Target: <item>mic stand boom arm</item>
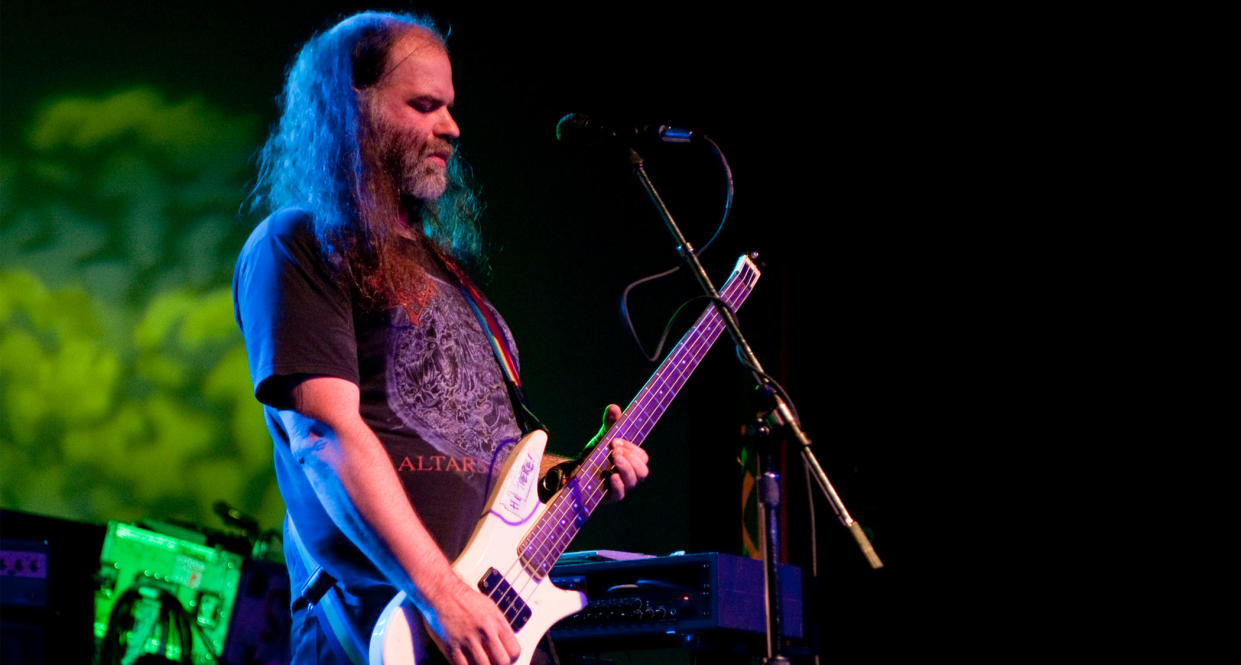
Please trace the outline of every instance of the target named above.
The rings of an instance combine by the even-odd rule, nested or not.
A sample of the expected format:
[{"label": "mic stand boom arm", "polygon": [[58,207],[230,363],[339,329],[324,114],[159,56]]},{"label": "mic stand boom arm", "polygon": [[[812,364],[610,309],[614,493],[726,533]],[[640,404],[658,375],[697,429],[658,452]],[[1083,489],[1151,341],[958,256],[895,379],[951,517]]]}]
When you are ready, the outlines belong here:
[{"label": "mic stand boom arm", "polygon": [[[811,442],[779,393],[771,387],[771,382],[742,333],[731,310],[723,305],[719,295],[699,261],[693,248],[677,226],[645,170],[643,157],[630,147],[629,157],[635,176],[646,192],[656,210],[677,243],[677,250],[704,292],[711,298],[736,346],[738,353],[753,373],[764,393],[770,395],[773,405],[774,418],[800,445],[801,457],[824,495],[843,525],[848,528],[871,567],[877,569],[884,566],[861,527],[850,515],[810,448]],[[778,653],[782,639],[779,620],[779,597],[776,554],[775,547],[777,542],[774,519],[769,519],[765,530],[766,544],[764,553],[767,584],[768,650],[769,662],[787,662]],[[759,494],[779,501],[778,477],[769,467],[761,480],[768,485]]]}]

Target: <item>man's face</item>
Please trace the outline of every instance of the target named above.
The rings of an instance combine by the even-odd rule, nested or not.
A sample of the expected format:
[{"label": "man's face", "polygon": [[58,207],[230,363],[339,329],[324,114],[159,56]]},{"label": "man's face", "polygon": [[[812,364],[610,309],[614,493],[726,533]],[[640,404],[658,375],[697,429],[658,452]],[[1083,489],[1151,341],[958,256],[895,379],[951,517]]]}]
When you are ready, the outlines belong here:
[{"label": "man's face", "polygon": [[450,60],[441,45],[422,31],[414,29],[398,39],[389,52],[386,74],[377,84],[363,92],[363,109],[368,117],[384,168],[396,181],[402,194],[428,203],[443,195],[447,185],[446,169],[460,131],[449,111],[454,99]]}]

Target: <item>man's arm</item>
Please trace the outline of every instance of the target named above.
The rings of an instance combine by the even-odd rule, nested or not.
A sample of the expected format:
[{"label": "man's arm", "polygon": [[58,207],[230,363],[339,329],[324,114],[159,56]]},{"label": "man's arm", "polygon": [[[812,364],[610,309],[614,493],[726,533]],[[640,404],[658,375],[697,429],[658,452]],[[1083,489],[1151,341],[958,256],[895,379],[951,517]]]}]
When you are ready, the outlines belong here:
[{"label": "man's arm", "polygon": [[512,630],[495,604],[460,580],[410,505],[384,448],[359,414],[359,388],[349,380],[317,376],[298,383],[290,393],[292,409],[279,411],[294,452],[329,516],[397,588],[405,591],[422,613],[445,655],[456,665],[511,663],[521,651]]}]

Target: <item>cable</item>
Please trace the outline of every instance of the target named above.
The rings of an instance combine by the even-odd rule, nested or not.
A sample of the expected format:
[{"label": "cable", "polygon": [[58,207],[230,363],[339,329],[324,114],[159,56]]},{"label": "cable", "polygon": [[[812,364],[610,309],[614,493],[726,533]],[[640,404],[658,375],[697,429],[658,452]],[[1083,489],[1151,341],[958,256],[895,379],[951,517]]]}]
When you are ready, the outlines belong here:
[{"label": "cable", "polygon": [[[690,298],[679,305],[665,325],[653,354],[647,354],[630,319],[626,316],[626,321],[642,354],[650,361],[654,362],[658,360],[669,335],[674,322],[684,308],[693,302],[700,300],[714,301],[728,309],[731,313],[735,313],[727,302],[719,298],[715,298],[705,295],[698,295]],[[622,312],[625,307],[622,303]]]},{"label": "cable", "polygon": [[[706,135],[702,135],[702,139],[708,143],[720,164],[726,187],[725,198],[722,215],[713,234],[702,247],[694,252],[696,256],[701,256],[719,236],[723,229],[732,209],[735,188],[731,169],[723,152],[715,141]],[[631,334],[644,357],[653,362],[657,360],[663,345],[662,338],[654,355],[647,354],[633,323],[627,303],[630,292],[639,285],[671,275],[682,268],[678,266],[635,280],[623,289],[621,299],[621,313]]]},{"label": "cable", "polygon": [[703,140],[709,143],[719,162],[724,173],[726,188],[726,195],[723,213],[715,231],[711,237],[702,247],[697,250],[696,254],[701,256],[720,234],[727,220],[732,208],[734,193],[734,183],[731,169],[720,147],[710,137],[703,135]]},{"label": "cable", "polygon": [[[814,584],[813,589],[816,593],[815,602],[821,603],[817,593],[819,584],[818,575],[817,532],[817,518],[814,504],[815,494],[813,490],[809,465],[803,464],[804,482],[808,503],[808,516],[810,524],[809,538],[810,542],[810,556],[811,578]],[[821,656],[816,652],[813,656],[814,665],[819,665]],[[822,613],[823,609],[820,604],[816,609],[816,613]],[[822,635],[820,633],[818,638],[820,645],[822,642]]]},{"label": "cable", "polygon": [[[130,644],[135,624],[134,610],[139,603],[148,599],[158,602],[157,618],[149,627],[160,632],[160,644],[158,658],[167,662],[166,653],[170,639],[175,635],[181,654],[181,665],[192,665],[192,655],[196,622],[193,622],[176,596],[163,587],[147,582],[139,581],[120,596],[114,605],[109,616],[108,626],[100,646],[98,665],[121,665],[129,651],[136,646]],[[202,640],[208,654],[218,662],[219,656],[211,649],[203,633]],[[149,633],[138,637],[137,648],[141,650],[143,642],[149,637]],[[143,590],[154,592],[156,598],[150,598]]]},{"label": "cable", "polygon": [[740,347],[735,348],[738,361],[755,375],[759,379],[759,383],[769,385],[776,391],[787,405],[794,420],[800,428],[801,420],[795,405],[787,392],[779,382],[775,378],[753,366],[749,364],[741,353]]}]

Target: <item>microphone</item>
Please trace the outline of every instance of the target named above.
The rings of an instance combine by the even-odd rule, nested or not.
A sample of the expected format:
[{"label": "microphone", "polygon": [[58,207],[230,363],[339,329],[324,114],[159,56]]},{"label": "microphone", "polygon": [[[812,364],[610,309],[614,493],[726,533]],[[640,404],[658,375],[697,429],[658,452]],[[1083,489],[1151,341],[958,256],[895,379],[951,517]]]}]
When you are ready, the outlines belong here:
[{"label": "microphone", "polygon": [[690,143],[697,135],[693,130],[685,128],[650,124],[618,127],[612,126],[581,113],[569,113],[562,117],[556,125],[556,137],[559,142],[566,144],[592,146],[611,141],[629,144],[644,141],[671,143]]}]

